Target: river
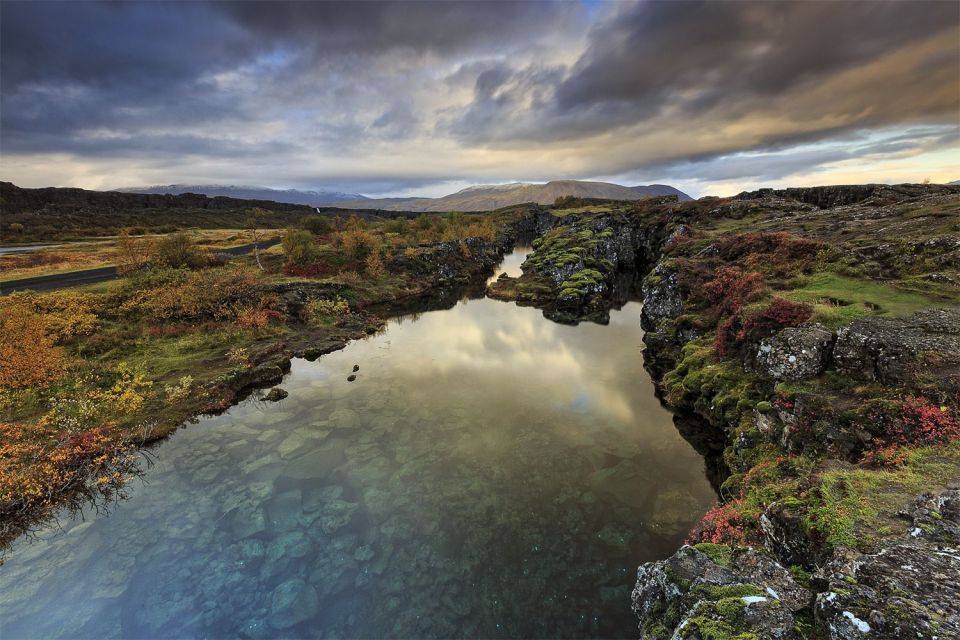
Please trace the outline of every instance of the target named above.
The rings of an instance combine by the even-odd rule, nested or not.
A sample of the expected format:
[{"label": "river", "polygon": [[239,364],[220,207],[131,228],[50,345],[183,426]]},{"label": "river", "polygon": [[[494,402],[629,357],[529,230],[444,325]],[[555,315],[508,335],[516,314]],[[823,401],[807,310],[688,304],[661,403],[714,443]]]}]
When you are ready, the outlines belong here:
[{"label": "river", "polygon": [[[547,321],[538,310],[487,299],[461,300],[453,308],[392,319],[382,332],[312,362],[297,359],[282,385],[290,397],[270,405],[251,398],[219,416],[187,426],[152,450],[154,463],[109,513],[87,511],[15,544],[0,572],[0,638],[378,637],[620,637],[637,635],[628,599],[638,563],[669,556],[716,497],[705,477],[703,460],[678,434],[643,368],[639,303],[612,312],[609,325],[564,326]],[[507,256],[504,268],[516,269],[524,253]],[[354,383],[346,379],[359,364]]]}]

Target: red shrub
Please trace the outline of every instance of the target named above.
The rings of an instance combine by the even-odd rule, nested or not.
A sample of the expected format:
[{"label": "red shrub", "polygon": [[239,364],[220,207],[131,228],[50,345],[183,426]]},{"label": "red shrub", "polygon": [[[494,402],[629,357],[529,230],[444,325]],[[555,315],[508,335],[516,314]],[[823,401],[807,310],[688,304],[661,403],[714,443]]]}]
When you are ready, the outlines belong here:
[{"label": "red shrub", "polygon": [[795,271],[808,269],[813,263],[818,253],[826,247],[823,243],[795,236],[785,232],[773,233],[744,233],[726,237],[717,243],[719,255],[727,261],[741,261],[747,267],[758,268],[781,275]]},{"label": "red shrub", "polygon": [[728,503],[714,506],[704,515],[700,523],[688,537],[687,543],[709,542],[716,544],[725,544],[742,545],[746,543],[746,532],[744,528],[745,524],[738,508],[741,501],[737,500]]},{"label": "red shrub", "polygon": [[748,316],[743,322],[742,327],[737,335],[737,340],[743,342],[756,342],[773,334],[780,329],[799,326],[808,320],[812,314],[812,307],[806,304],[793,302],[779,297],[773,299],[767,307]]},{"label": "red shrub", "polygon": [[703,285],[703,293],[706,300],[715,306],[718,315],[737,312],[745,304],[756,297],[763,288],[763,280],[761,274],[754,272],[745,272],[737,267],[724,266],[717,269],[713,279]]},{"label": "red shrub", "polygon": [[906,396],[901,405],[902,426],[897,427],[892,435],[894,441],[904,444],[935,444],[960,439],[960,419],[955,408],[937,405],[922,397]]},{"label": "red shrub", "polygon": [[739,331],[739,316],[729,316],[720,322],[716,330],[713,346],[714,350],[718,356],[723,357],[727,356],[736,342],[736,337]]},{"label": "red shrub", "polygon": [[907,456],[905,452],[900,449],[898,445],[894,444],[890,444],[866,452],[863,458],[866,463],[876,467],[895,467],[903,465],[907,462]]}]

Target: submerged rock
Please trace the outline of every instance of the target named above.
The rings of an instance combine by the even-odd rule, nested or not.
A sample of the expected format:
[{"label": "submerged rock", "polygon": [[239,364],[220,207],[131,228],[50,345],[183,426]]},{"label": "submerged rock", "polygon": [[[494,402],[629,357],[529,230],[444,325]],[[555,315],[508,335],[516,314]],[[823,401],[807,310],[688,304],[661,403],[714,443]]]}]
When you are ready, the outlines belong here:
[{"label": "submerged rock", "polygon": [[275,402],[281,400],[285,398],[289,395],[287,391],[280,387],[273,387],[264,397],[265,401]]},{"label": "submerged rock", "polygon": [[317,593],[314,587],[299,579],[292,579],[281,584],[271,593],[270,624],[274,629],[286,629],[311,618],[316,615],[319,608],[319,602]]}]

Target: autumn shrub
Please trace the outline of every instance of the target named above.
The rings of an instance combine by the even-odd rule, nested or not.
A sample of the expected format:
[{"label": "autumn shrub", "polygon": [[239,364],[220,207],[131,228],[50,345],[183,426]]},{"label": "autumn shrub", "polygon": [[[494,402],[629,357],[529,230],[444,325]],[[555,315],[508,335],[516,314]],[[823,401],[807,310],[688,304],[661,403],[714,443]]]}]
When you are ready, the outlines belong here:
[{"label": "autumn shrub", "polygon": [[67,367],[67,361],[62,348],[55,346],[56,338],[49,330],[45,318],[31,309],[28,305],[17,302],[7,302],[0,311],[0,386],[12,389],[19,389],[27,387],[46,387],[52,382],[62,377]]},{"label": "autumn shrub", "polygon": [[333,299],[328,299],[318,298],[310,300],[304,307],[303,312],[303,320],[308,324],[315,326],[326,325],[350,314],[350,308],[348,302],[342,298],[338,297]]},{"label": "autumn shrub", "polygon": [[[91,497],[118,492],[136,467],[133,443],[116,428],[114,421],[134,415],[141,410],[151,384],[141,371],[120,363],[115,370],[86,374],[78,377],[49,400],[49,409],[34,424],[0,423],[0,514],[37,504],[51,504],[68,492],[79,490]],[[149,423],[143,423],[143,438],[149,435]]]},{"label": "autumn shrub", "polygon": [[813,312],[812,306],[806,304],[793,302],[776,296],[768,305],[750,313],[739,313],[725,317],[717,326],[713,346],[716,353],[722,357],[735,352],[737,347],[756,343],[772,335],[781,329],[798,326],[809,320]]},{"label": "autumn shrub", "polygon": [[756,343],[783,328],[796,327],[808,321],[813,313],[813,308],[807,304],[790,301],[776,296],[767,306],[746,316],[737,335],[737,339],[743,342]]},{"label": "autumn shrub", "polygon": [[380,249],[380,241],[378,237],[366,230],[359,228],[349,228],[337,234],[340,246],[345,254],[359,261],[365,260],[370,254]]},{"label": "autumn shrub", "polygon": [[119,275],[127,275],[148,269],[156,250],[151,239],[131,237],[132,231],[124,228],[118,236],[115,259]]},{"label": "autumn shrub", "polygon": [[329,216],[326,216],[317,214],[305,217],[302,222],[304,229],[305,229],[315,235],[326,235],[332,232],[333,228],[332,222]]},{"label": "autumn shrub", "polygon": [[30,506],[54,505],[63,495],[79,489],[89,497],[109,497],[120,491],[131,475],[137,472],[136,457],[132,444],[111,425],[102,425],[64,437],[48,427],[15,423],[0,423],[0,514],[8,517]]},{"label": "autumn shrub", "polygon": [[716,315],[721,315],[738,312],[743,306],[758,297],[764,289],[763,277],[758,272],[746,272],[737,267],[729,266],[722,266],[716,270],[713,279],[702,285],[702,292],[704,297],[712,306]]},{"label": "autumn shrub", "polygon": [[286,260],[286,265],[292,265],[301,266],[309,264],[316,259],[317,251],[311,233],[305,230],[289,229],[284,235],[282,241],[282,247]]},{"label": "autumn shrub", "polygon": [[187,375],[179,378],[178,382],[173,385],[165,385],[164,389],[164,393],[167,400],[172,402],[176,402],[184,400],[189,397],[193,387],[193,380],[192,376]]},{"label": "autumn shrub", "polygon": [[243,347],[232,347],[225,355],[228,362],[235,367],[249,368],[253,366],[247,349]]},{"label": "autumn shrub", "polygon": [[740,261],[748,268],[761,270],[779,275],[783,275],[810,270],[815,263],[820,252],[827,248],[823,242],[798,237],[785,232],[749,232],[724,237],[716,243],[719,256],[729,262]]},{"label": "autumn shrub", "polygon": [[176,232],[164,236],[155,243],[153,250],[153,258],[157,264],[173,268],[181,268],[196,269],[206,266],[206,260],[204,255],[197,247],[190,237],[185,232]]},{"label": "autumn shrub", "polygon": [[699,524],[690,535],[686,542],[690,544],[704,542],[718,544],[742,545],[746,543],[746,536],[745,523],[739,510],[740,500],[736,500],[727,503],[716,505],[705,514]]},{"label": "autumn shrub", "polygon": [[379,279],[385,274],[385,267],[382,259],[378,251],[374,251],[369,254],[365,262],[365,272],[370,278]]},{"label": "autumn shrub", "polygon": [[151,286],[134,291],[120,306],[123,313],[139,313],[156,320],[201,320],[205,319],[232,320],[236,317],[235,307],[257,305],[260,297],[254,292],[257,282],[256,274],[240,265],[229,265],[225,267],[192,272],[182,271],[173,272],[173,280],[162,280],[160,286]]},{"label": "autumn shrub", "polygon": [[960,417],[956,406],[940,405],[924,397],[907,395],[900,404],[900,420],[892,421],[885,439],[889,442],[900,444],[925,445],[943,443],[960,439]]},{"label": "autumn shrub", "polygon": [[105,295],[85,293],[71,291],[56,291],[47,293],[22,292],[12,295],[11,300],[26,304],[34,311],[42,316],[48,332],[58,343],[80,336],[89,336],[96,332],[100,324],[98,314],[104,311],[107,304]]},{"label": "autumn shrub", "polygon": [[248,329],[262,329],[267,327],[279,314],[271,310],[259,308],[242,308],[238,313],[235,321],[238,326]]},{"label": "autumn shrub", "polygon": [[161,338],[176,337],[190,332],[193,328],[191,325],[183,323],[176,323],[172,324],[167,324],[163,325],[149,326],[144,329],[144,333],[147,337],[154,338]]}]

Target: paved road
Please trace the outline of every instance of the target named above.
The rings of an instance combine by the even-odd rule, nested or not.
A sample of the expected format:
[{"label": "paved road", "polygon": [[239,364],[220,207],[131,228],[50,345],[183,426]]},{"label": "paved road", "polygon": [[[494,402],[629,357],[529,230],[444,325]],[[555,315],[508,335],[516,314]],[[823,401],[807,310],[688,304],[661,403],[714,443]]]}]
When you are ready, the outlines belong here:
[{"label": "paved road", "polygon": [[[119,277],[115,266],[104,267],[66,273],[18,279],[0,283],[0,296],[17,291],[26,290],[43,291],[73,287],[107,281]],[[243,245],[220,250],[217,252],[229,255],[242,255],[253,251],[254,243]],[[279,238],[256,243],[262,249],[270,247],[280,242]]]}]

